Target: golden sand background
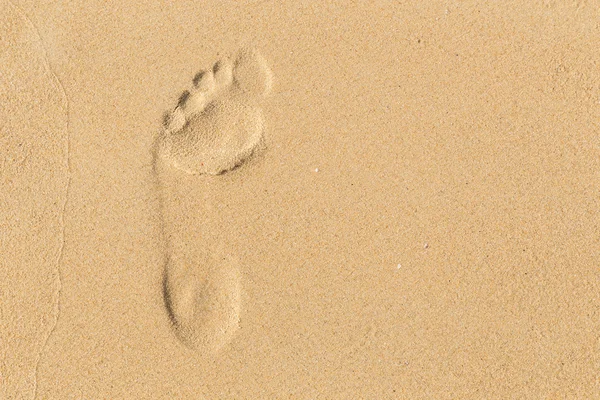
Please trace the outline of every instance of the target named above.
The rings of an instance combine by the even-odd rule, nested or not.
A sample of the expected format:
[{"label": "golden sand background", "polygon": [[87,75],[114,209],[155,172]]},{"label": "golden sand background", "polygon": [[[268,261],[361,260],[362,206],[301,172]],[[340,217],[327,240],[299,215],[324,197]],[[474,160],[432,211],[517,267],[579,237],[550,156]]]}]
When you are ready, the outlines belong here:
[{"label": "golden sand background", "polygon": [[[0,8],[2,134],[0,287],[2,304],[0,340],[0,395],[8,399],[186,399],[209,398],[600,399],[600,190],[600,15],[597,1],[506,1],[499,4],[465,1],[410,2],[126,1],[2,1]],[[270,64],[277,82],[266,110],[268,152],[247,166],[214,180],[206,222],[214,236],[197,242],[200,247],[223,243],[241,260],[244,291],[241,327],[235,339],[214,358],[203,358],[182,346],[169,328],[160,291],[162,251],[149,148],[166,112],[197,71],[248,42],[259,48]],[[27,159],[18,142],[32,149]]]}]

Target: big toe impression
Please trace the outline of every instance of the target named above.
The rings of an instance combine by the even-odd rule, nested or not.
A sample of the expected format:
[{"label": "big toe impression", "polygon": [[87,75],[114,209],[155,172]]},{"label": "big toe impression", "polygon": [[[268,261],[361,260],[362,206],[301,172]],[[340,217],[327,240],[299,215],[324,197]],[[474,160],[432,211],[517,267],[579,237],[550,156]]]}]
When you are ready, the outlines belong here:
[{"label": "big toe impression", "polygon": [[258,97],[265,97],[271,92],[273,78],[272,73],[266,61],[258,51],[251,47],[244,47],[238,53],[234,65],[233,74],[235,81],[240,89],[247,94]]}]

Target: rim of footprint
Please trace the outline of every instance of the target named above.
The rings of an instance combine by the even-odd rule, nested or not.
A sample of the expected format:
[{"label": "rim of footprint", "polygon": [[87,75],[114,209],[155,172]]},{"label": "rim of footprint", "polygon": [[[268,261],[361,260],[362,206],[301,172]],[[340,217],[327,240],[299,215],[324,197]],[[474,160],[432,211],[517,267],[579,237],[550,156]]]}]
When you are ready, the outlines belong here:
[{"label": "rim of footprint", "polygon": [[242,164],[258,149],[264,146],[264,120],[260,103],[271,91],[273,78],[272,73],[265,60],[255,48],[245,47],[238,51],[234,59],[226,57],[216,62],[210,70],[200,70],[192,80],[192,87],[188,90],[184,91],[174,109],[165,114],[163,130],[159,140],[158,154],[176,168],[191,174],[204,174],[217,175],[233,169]]}]

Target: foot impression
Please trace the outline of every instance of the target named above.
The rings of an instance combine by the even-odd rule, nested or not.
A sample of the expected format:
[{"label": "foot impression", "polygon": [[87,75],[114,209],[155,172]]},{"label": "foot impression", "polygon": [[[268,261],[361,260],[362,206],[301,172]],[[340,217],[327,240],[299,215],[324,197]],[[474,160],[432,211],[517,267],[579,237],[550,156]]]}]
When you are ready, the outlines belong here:
[{"label": "foot impression", "polygon": [[264,121],[260,102],[269,94],[272,84],[272,74],[266,62],[258,52],[251,48],[245,48],[239,51],[234,61],[225,58],[215,63],[212,69],[198,72],[192,81],[192,88],[182,94],[176,107],[165,115],[164,130],[159,145],[159,154],[175,167],[190,174],[205,174],[216,175],[230,170],[243,163],[263,142]]},{"label": "foot impression", "polygon": [[176,336],[188,347],[206,355],[213,354],[230,342],[239,326],[241,303],[241,275],[236,257],[228,255],[223,243],[211,247],[211,239],[217,235],[206,232],[198,233],[199,226],[205,226],[206,218],[211,218],[210,191],[214,184],[209,176],[222,174],[240,165],[263,147],[264,124],[261,103],[271,90],[273,75],[262,57],[255,49],[245,48],[240,50],[233,61],[225,58],[214,64],[212,70],[201,71],[193,78],[191,88],[182,94],[178,103],[165,117],[164,126],[156,144],[155,167],[160,193],[166,255],[163,288],[166,309]]}]

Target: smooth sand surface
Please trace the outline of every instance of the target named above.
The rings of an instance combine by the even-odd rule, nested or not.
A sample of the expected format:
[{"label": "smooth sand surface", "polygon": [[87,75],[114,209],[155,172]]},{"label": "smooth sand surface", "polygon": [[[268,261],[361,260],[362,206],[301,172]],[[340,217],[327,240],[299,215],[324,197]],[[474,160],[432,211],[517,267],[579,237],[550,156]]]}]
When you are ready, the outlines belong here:
[{"label": "smooth sand surface", "polygon": [[[597,1],[422,2],[107,1],[1,0],[0,23],[0,397],[10,399],[256,399],[261,398],[336,399],[600,399],[600,30]],[[249,45],[260,50],[275,78],[270,99],[263,104],[265,150],[237,168],[219,175],[173,174],[163,181],[172,202],[164,202],[153,161],[153,144],[163,128],[163,119],[197,72]],[[175,235],[183,235],[191,257],[215,268],[216,283],[203,293],[221,293],[218,284],[238,278],[218,266],[231,264],[239,274],[239,319],[225,310],[225,339],[204,352],[184,343],[174,327],[164,297],[165,258],[169,251],[165,217]],[[206,269],[190,275],[201,282]]]}]

